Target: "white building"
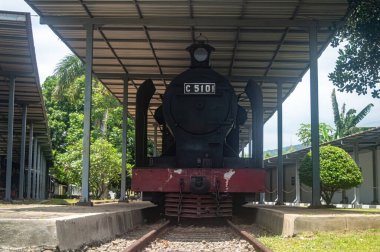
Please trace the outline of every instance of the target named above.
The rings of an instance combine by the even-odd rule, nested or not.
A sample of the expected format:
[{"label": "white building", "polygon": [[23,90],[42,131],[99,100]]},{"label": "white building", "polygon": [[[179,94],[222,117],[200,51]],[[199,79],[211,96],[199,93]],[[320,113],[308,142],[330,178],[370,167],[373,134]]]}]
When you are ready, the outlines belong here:
[{"label": "white building", "polygon": [[[346,137],[324,144],[325,145],[329,144],[335,146],[345,149],[353,158],[361,169],[364,181],[357,189],[352,188],[344,192],[340,191],[336,192],[333,199],[333,204],[346,203],[350,204],[353,203],[361,205],[379,205],[380,163],[380,126],[373,129]],[[300,183],[296,173],[302,160],[310,148],[306,148],[301,150],[283,155],[284,185],[283,192],[284,202],[295,203],[310,203],[312,198],[311,188]],[[267,170],[267,191],[265,195],[265,200],[270,202],[275,200],[277,196],[277,157],[273,157],[265,160],[265,167]],[[357,150],[357,156],[355,156]]]}]

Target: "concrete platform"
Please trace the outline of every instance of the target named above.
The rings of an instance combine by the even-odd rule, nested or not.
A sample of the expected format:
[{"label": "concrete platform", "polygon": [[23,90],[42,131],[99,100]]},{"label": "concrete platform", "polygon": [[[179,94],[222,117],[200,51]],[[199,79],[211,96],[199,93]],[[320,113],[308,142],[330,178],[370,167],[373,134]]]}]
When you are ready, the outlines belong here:
[{"label": "concrete platform", "polygon": [[277,206],[265,206],[248,204],[244,206],[252,209],[252,213],[254,216],[254,221],[275,234],[286,236],[292,236],[302,232],[329,231],[360,230],[380,228],[380,211],[371,211],[367,212],[351,210],[337,209],[310,209],[303,207]]},{"label": "concrete platform", "polygon": [[75,249],[92,242],[109,240],[134,228],[144,222],[144,219],[149,217],[149,212],[153,210],[154,205],[146,202],[134,202],[126,203],[97,205],[93,207],[73,206],[39,205],[32,205],[0,204],[0,251],[7,250],[11,248],[40,248],[53,249],[57,247],[62,250]]}]

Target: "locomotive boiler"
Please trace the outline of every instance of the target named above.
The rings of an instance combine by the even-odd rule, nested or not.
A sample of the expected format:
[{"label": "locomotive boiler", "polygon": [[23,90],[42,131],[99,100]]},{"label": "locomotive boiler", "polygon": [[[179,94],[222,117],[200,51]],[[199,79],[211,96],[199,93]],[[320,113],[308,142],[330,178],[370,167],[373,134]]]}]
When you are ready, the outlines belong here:
[{"label": "locomotive boiler", "polygon": [[136,98],[136,164],[132,172],[132,190],[143,192],[143,200],[148,200],[160,205],[167,216],[190,217],[220,217],[232,215],[234,205],[239,205],[251,199],[254,194],[265,190],[265,172],[262,168],[263,159],[262,154],[262,96],[260,86],[253,82],[248,82],[245,91],[251,102],[254,125],[252,130],[255,142],[256,149],[252,158],[239,158],[239,134],[247,119],[247,111],[239,105],[237,96],[229,80],[212,69],[210,65],[210,57],[215,48],[204,42],[197,42],[186,49],[190,52],[191,62],[189,69],[175,77],[168,86],[163,97],[162,105],[155,111],[154,118],[160,126],[162,134],[162,153],[160,157],[147,157],[147,116],[150,100],[155,92],[155,87],[151,80],[145,81],[139,88]]}]

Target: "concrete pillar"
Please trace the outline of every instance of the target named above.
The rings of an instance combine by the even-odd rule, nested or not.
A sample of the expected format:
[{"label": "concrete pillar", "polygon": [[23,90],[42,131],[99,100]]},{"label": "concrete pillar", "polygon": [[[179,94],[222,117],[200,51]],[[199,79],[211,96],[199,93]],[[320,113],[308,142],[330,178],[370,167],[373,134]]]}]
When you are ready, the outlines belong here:
[{"label": "concrete pillar", "polygon": [[33,164],[32,166],[33,158],[33,127],[34,127],[33,123],[30,123],[29,128],[29,144],[28,163],[28,168],[27,187],[27,199],[30,200],[31,198],[31,190],[32,176],[32,172]]},{"label": "concrete pillar", "polygon": [[310,81],[311,121],[311,133],[312,167],[313,178],[312,189],[312,206],[317,206],[321,205],[320,174],[320,168],[319,145],[319,127],[318,94],[318,49],[317,44],[318,40],[317,35],[317,23],[310,26],[309,33],[309,41],[310,63]]},{"label": "concrete pillar", "polygon": [[127,159],[127,146],[128,114],[128,79],[127,75],[124,79],[123,94],[123,111],[122,132],[122,165],[121,184],[121,188],[120,201],[125,201],[127,200],[125,195],[126,193],[126,181]]},{"label": "concrete pillar", "polygon": [[7,201],[11,201],[11,190],[12,176],[13,146],[13,141],[14,119],[14,110],[15,88],[15,77],[11,75],[9,83],[9,91],[8,112],[8,128],[7,149],[7,155],[6,176],[6,185],[5,196],[4,200]]},{"label": "concrete pillar", "polygon": [[282,113],[282,83],[277,83],[277,125],[278,147],[277,151],[278,155],[277,160],[277,194],[278,192],[277,200],[278,200],[276,204],[280,205],[284,204],[283,193],[283,156],[282,158],[283,152],[282,153],[283,143],[283,136]]},{"label": "concrete pillar", "polygon": [[85,83],[84,106],[84,120],[83,143],[83,160],[82,183],[82,193],[80,201],[83,204],[90,204],[89,191],[90,162],[90,142],[91,120],[91,113],[92,91],[92,73],[93,51],[93,25],[86,25],[86,62]]},{"label": "concrete pillar", "polygon": [[19,185],[19,199],[22,200],[24,199],[24,182],[25,178],[24,174],[25,164],[25,152],[26,138],[26,134],[27,114],[27,106],[25,103],[22,108],[22,122],[21,139],[20,158],[20,166]]},{"label": "concrete pillar", "polygon": [[37,183],[36,185],[37,177],[37,172],[36,174],[37,166],[37,159],[38,141],[36,137],[34,139],[34,145],[33,143],[34,148],[33,155],[33,173],[32,190],[32,199],[36,199],[36,189]]}]

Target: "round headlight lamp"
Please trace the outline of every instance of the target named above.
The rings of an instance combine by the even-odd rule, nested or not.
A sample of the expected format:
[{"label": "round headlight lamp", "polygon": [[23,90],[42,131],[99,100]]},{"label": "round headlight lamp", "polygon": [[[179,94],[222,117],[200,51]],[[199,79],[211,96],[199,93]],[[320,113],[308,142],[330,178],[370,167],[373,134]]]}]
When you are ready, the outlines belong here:
[{"label": "round headlight lamp", "polygon": [[194,57],[196,61],[201,62],[205,61],[208,57],[208,52],[205,48],[201,47],[197,48],[196,48],[194,52]]}]

